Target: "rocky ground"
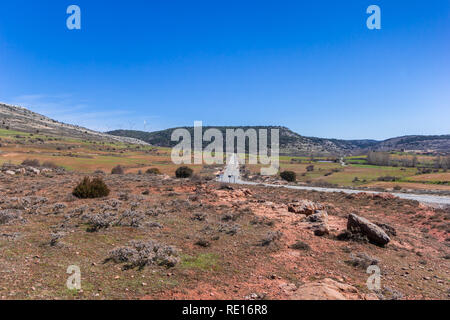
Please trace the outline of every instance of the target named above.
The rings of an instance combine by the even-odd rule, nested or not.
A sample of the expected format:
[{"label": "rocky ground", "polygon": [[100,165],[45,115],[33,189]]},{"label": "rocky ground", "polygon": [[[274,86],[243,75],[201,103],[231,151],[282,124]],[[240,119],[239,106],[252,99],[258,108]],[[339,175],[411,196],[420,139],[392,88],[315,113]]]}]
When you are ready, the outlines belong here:
[{"label": "rocky ground", "polygon": [[[430,208],[413,201],[401,200],[389,195],[325,193],[285,189],[275,190],[259,186],[230,186],[199,178],[183,179],[143,174],[99,175],[112,191],[107,198],[80,200],[70,194],[83,175],[56,169],[43,169],[15,166],[0,171],[0,299],[298,299],[450,299],[449,272],[450,244],[449,211]],[[66,289],[67,269],[72,264],[81,268],[82,290]],[[381,271],[381,290],[370,291],[365,284],[368,278],[367,268],[375,264]]]}]

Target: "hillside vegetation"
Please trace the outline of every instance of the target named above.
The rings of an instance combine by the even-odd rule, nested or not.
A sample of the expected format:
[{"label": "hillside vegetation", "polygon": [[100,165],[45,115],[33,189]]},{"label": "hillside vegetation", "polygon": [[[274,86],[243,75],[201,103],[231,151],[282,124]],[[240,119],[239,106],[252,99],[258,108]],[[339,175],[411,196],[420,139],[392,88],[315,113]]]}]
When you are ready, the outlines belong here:
[{"label": "hillside vegetation", "polygon": [[[434,136],[411,136],[399,137],[381,141],[365,139],[361,140],[346,140],[311,137],[302,136],[285,127],[275,126],[240,126],[236,127],[214,127],[221,131],[224,137],[227,129],[242,129],[245,131],[252,128],[257,130],[264,129],[268,130],[268,140],[270,145],[270,129],[280,129],[280,154],[302,156],[308,155],[325,156],[333,155],[336,156],[366,154],[369,150],[380,151],[390,151],[395,150],[400,151],[409,150],[413,151],[428,152],[450,153],[450,135]],[[180,128],[173,128],[160,131],[148,132],[132,130],[117,130],[108,132],[109,135],[124,137],[128,137],[141,140],[155,146],[164,147],[172,147],[176,145],[177,141],[171,141],[171,136],[173,131]],[[180,127],[188,130],[193,138],[194,131],[194,127]],[[207,127],[203,127],[203,132],[209,129],[213,127]],[[209,142],[204,142],[205,147]]]}]

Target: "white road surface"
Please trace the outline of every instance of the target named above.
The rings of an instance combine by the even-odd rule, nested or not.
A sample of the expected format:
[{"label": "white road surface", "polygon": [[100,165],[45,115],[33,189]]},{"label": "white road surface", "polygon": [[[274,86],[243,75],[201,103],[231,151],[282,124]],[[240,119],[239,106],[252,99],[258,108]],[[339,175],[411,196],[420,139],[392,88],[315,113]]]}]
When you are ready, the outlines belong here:
[{"label": "white road surface", "polygon": [[231,183],[243,183],[245,182],[241,180],[240,171],[240,167],[238,157],[236,154],[232,154],[229,160],[227,158],[227,164],[223,173],[218,177],[218,181],[222,182]]},{"label": "white road surface", "polygon": [[[253,185],[259,185],[260,183],[245,181],[241,179],[240,171],[240,167],[237,154],[233,154],[227,164],[223,173],[216,179],[220,182]],[[422,194],[402,193],[390,193],[402,199],[415,200],[425,204],[437,206],[450,206],[450,197],[446,196],[442,196]],[[282,187],[292,189],[325,192],[343,192],[349,194],[354,194],[364,192],[374,194],[378,194],[381,192],[357,190],[341,188],[324,188],[320,187],[298,186],[263,184],[262,185],[269,187],[274,187],[278,188]]]}]

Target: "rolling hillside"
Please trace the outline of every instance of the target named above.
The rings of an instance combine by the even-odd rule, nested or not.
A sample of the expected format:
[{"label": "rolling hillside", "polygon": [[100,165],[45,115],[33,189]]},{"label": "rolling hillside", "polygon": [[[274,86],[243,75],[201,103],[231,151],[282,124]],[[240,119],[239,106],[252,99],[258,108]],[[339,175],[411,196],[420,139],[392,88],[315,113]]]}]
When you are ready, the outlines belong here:
[{"label": "rolling hillside", "polygon": [[[366,139],[360,140],[345,140],[310,137],[302,136],[285,127],[265,126],[256,126],[252,127],[214,127],[221,131],[224,136],[227,128],[248,130],[249,128],[260,129],[270,129],[275,128],[280,130],[280,153],[292,155],[344,155],[365,153],[369,150],[382,151],[401,151],[405,150],[428,151],[434,151],[444,153],[450,153],[450,135],[432,136],[406,136],[380,141]],[[178,128],[173,128],[160,131],[152,132],[148,132],[129,130],[119,130],[107,132],[108,134],[125,137],[129,137],[142,140],[156,146],[165,147],[173,147],[178,142],[171,142],[171,133]],[[187,129],[193,137],[193,127],[183,127]],[[212,127],[203,127],[204,131]]]},{"label": "rolling hillside", "polygon": [[118,141],[126,143],[139,144],[148,144],[142,141],[128,137],[115,136],[74,125],[63,123],[34,112],[22,107],[0,103],[0,129],[5,129],[31,133],[38,133],[56,136],[98,141]]},{"label": "rolling hillside", "polygon": [[[258,129],[267,129],[269,133],[271,129],[280,129],[280,153],[294,155],[308,155],[312,154],[319,155],[342,155],[349,154],[356,150],[370,147],[378,143],[376,140],[343,140],[308,137],[302,136],[285,127],[269,126],[255,126],[251,127],[214,127],[220,130],[225,137],[226,129],[241,129],[246,130],[250,128]],[[107,132],[109,134],[119,136],[124,136],[142,140],[156,146],[165,147],[173,147],[178,143],[171,141],[171,135],[175,128],[154,132],[148,132],[129,130],[119,130]],[[182,127],[189,131],[193,137],[193,127]],[[212,127],[203,127],[204,132]],[[268,136],[270,144],[270,133]],[[204,142],[205,146],[209,142]]]},{"label": "rolling hillside", "polygon": [[450,152],[450,135],[428,136],[421,136],[415,135],[413,136],[406,136],[389,139],[381,142],[376,145],[374,150],[378,151],[401,150],[413,150],[424,151],[431,150],[441,152]]},{"label": "rolling hillside", "polygon": [[[263,129],[280,129],[280,153],[300,156],[304,155],[331,156],[346,155],[364,153],[369,150],[382,151],[401,151],[405,150],[424,151],[433,151],[443,153],[450,153],[450,135],[428,136],[413,135],[393,138],[382,141],[370,140],[347,140],[307,137],[300,135],[285,127],[279,126],[246,126],[242,127],[214,127],[220,130],[225,137],[227,129],[241,129],[245,131],[251,128],[258,130]],[[60,122],[21,107],[0,103],[0,129],[8,129],[22,132],[35,133],[98,141],[117,141],[135,144],[149,144],[161,147],[173,147],[178,143],[171,141],[171,135],[176,128],[153,132],[149,132],[129,130],[117,130],[104,133],[73,125]],[[193,137],[193,127],[182,127],[189,131]],[[213,127],[202,127],[204,131]],[[204,146],[210,143],[204,141]],[[268,139],[270,145],[270,133]]]}]

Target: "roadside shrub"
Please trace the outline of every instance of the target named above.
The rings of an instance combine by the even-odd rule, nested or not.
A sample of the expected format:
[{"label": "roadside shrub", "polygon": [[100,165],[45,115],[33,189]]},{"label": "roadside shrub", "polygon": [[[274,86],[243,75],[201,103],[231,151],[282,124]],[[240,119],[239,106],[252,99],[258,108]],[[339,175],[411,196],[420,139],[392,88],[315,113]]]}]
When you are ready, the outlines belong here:
[{"label": "roadside shrub", "polygon": [[192,176],[193,174],[193,170],[190,168],[183,166],[184,167],[180,167],[176,170],[175,174],[177,178],[188,178]]},{"label": "roadside shrub", "polygon": [[53,162],[49,161],[45,161],[42,165],[43,168],[52,169],[56,169],[60,167]]},{"label": "roadside shrub", "polygon": [[296,173],[292,171],[284,171],[280,173],[280,177],[284,180],[290,182],[295,182],[296,180]]},{"label": "roadside shrub", "polygon": [[432,169],[428,168],[418,168],[418,174],[428,174],[432,173]]},{"label": "roadside shrub", "polygon": [[27,159],[23,161],[22,164],[23,165],[25,166],[38,167],[40,166],[40,164],[39,160],[35,159]]},{"label": "roadside shrub", "polygon": [[120,165],[118,165],[111,170],[111,174],[124,174],[124,170],[122,166]]},{"label": "roadside shrub", "polygon": [[377,178],[377,182],[378,181],[393,182],[397,180],[398,180],[398,178],[393,176],[382,176]]},{"label": "roadside shrub", "polygon": [[329,188],[338,187],[338,185],[336,184],[331,183],[327,181],[322,180],[312,181],[308,180],[311,182],[307,183],[311,185],[311,186],[318,187]]},{"label": "roadside shrub", "polygon": [[311,172],[314,171],[314,165],[311,165],[306,167],[307,172]]},{"label": "roadside shrub", "polygon": [[102,179],[97,177],[92,180],[88,177],[85,177],[74,189],[72,194],[76,197],[81,199],[94,198],[99,198],[108,196],[110,192],[109,188],[107,186]]},{"label": "roadside shrub", "polygon": [[160,175],[161,173],[159,169],[157,168],[151,168],[147,170],[146,173],[147,174],[156,175]]}]

